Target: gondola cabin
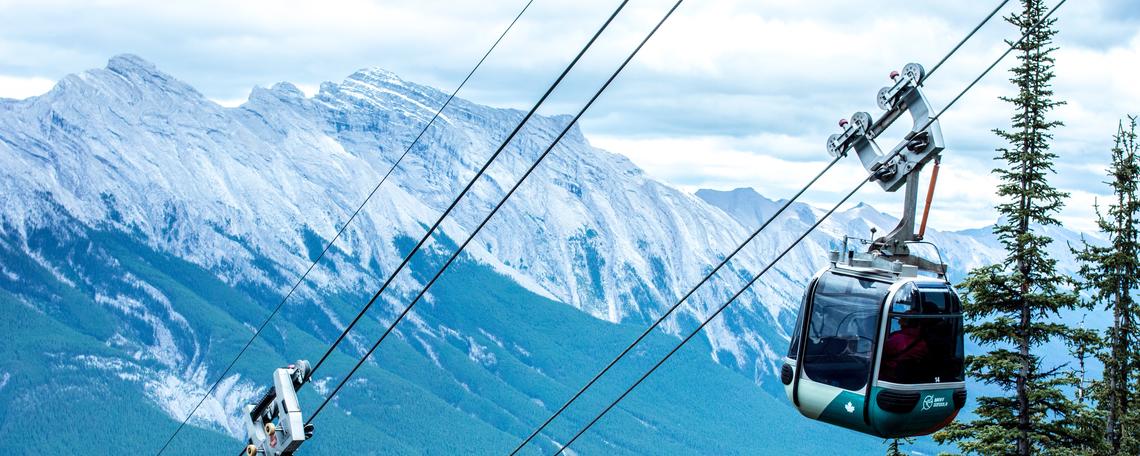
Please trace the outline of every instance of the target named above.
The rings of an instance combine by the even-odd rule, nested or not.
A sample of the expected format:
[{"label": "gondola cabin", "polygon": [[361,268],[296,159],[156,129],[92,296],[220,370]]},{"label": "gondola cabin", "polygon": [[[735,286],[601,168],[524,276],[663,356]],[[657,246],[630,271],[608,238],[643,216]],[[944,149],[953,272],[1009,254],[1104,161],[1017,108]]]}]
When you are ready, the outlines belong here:
[{"label": "gondola cabin", "polygon": [[951,423],[965,402],[962,316],[959,297],[942,274],[932,277],[919,274],[916,266],[873,259],[859,259],[850,254],[843,262],[833,251],[831,265],[815,275],[806,290],[781,376],[788,397],[805,417],[885,438],[898,438],[929,434]]}]

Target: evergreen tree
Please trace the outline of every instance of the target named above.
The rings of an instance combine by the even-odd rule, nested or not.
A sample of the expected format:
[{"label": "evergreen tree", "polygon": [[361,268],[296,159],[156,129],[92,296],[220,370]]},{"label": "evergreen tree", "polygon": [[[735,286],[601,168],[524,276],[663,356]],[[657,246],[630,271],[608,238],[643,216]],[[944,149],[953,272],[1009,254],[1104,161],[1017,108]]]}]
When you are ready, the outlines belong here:
[{"label": "evergreen tree", "polygon": [[1140,282],[1140,242],[1138,238],[1137,225],[1140,214],[1140,202],[1137,198],[1137,180],[1140,176],[1140,146],[1137,142],[1136,118],[1130,118],[1126,129],[1123,122],[1119,124],[1112,151],[1109,172],[1114,199],[1105,215],[1097,208],[1099,228],[1109,240],[1108,246],[1096,246],[1084,243],[1082,250],[1073,250],[1081,264],[1081,287],[1088,291],[1094,304],[1101,304],[1113,315],[1113,322],[1105,336],[1106,351],[1102,352],[1100,358],[1104,365],[1104,379],[1093,387],[1093,393],[1104,415],[1105,442],[1113,454],[1140,454],[1140,413],[1136,387],[1140,379],[1140,358],[1136,353],[1137,347],[1136,319],[1140,309],[1132,294]]},{"label": "evergreen tree", "polygon": [[886,454],[886,456],[904,456],[907,454],[902,449],[902,444],[913,444],[914,440],[910,438],[896,438],[894,439],[889,439],[885,442],[889,442]]},{"label": "evergreen tree", "polygon": [[1003,217],[993,230],[1008,253],[1003,263],[974,269],[962,285],[966,293],[963,306],[969,336],[989,352],[967,358],[967,368],[972,378],[997,387],[1004,395],[978,397],[975,421],[954,423],[933,436],[939,442],[954,442],[963,452],[990,455],[1070,454],[1080,440],[1075,424],[1080,406],[1063,391],[1078,384],[1070,369],[1044,366],[1035,349],[1052,340],[1072,341],[1075,331],[1060,322],[1059,311],[1077,306],[1077,293],[1063,287],[1067,282],[1046,250],[1053,240],[1039,232],[1041,226],[1060,225],[1055,217],[1068,196],[1047,183],[1056,155],[1050,151],[1051,131],[1062,124],[1048,119],[1048,114],[1061,103],[1052,99],[1054,19],[1045,20],[1046,9],[1043,0],[1021,0],[1022,10],[1005,18],[1027,37],[1017,45],[1019,64],[1013,68],[1011,81],[1017,89],[1016,96],[1000,98],[1015,107],[1010,130],[994,130],[1008,145],[997,150],[1005,167],[992,170],[1002,180],[996,194],[1003,200],[995,207]]}]

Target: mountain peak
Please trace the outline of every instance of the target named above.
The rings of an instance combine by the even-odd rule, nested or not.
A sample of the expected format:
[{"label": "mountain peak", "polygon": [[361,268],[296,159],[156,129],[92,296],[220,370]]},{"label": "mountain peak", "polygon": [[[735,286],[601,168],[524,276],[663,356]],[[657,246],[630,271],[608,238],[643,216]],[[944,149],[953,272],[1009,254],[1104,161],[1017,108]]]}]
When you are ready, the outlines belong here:
[{"label": "mountain peak", "polygon": [[751,187],[739,187],[731,190],[699,189],[695,192],[695,195],[705,200],[714,199],[722,199],[726,201],[736,201],[749,204],[756,203],[768,205],[774,202]]},{"label": "mountain peak", "polygon": [[407,112],[425,112],[430,116],[447,95],[433,88],[407,81],[390,71],[376,67],[369,67],[357,71],[346,78],[339,84],[328,82],[322,84],[316,98],[327,103],[355,105],[362,102],[392,107],[398,105],[402,106],[399,110]]},{"label": "mountain peak", "polygon": [[134,54],[120,54],[114,56],[109,59],[106,69],[123,75],[138,74],[152,75],[161,73],[154,64]]},{"label": "mountain peak", "polygon": [[181,97],[192,99],[203,99],[202,95],[194,88],[172,76],[158,69],[156,65],[136,55],[130,54],[121,54],[113,57],[109,60],[105,70],[95,70],[87,72],[87,77],[105,78],[107,73],[120,77],[128,83],[128,88],[142,92],[157,92],[177,94]]},{"label": "mountain peak", "polygon": [[280,82],[273,85],[270,89],[273,93],[292,98],[304,98],[305,94],[294,84],[287,82]]},{"label": "mountain peak", "polygon": [[755,197],[764,197],[752,187],[738,187],[727,192],[734,195],[742,196]]},{"label": "mountain peak", "polygon": [[742,187],[729,190],[723,190],[711,189],[705,188],[699,189],[694,193],[699,194],[745,194],[754,193],[759,194],[755,190],[750,187]]},{"label": "mountain peak", "polygon": [[380,83],[388,85],[392,85],[401,86],[405,85],[404,80],[395,73],[379,67],[369,67],[356,71],[346,79],[372,83]]},{"label": "mountain peak", "polygon": [[726,191],[707,189],[700,189],[694,194],[699,198],[710,204],[719,208],[746,226],[760,225],[777,210],[777,204],[750,187],[742,187]]}]

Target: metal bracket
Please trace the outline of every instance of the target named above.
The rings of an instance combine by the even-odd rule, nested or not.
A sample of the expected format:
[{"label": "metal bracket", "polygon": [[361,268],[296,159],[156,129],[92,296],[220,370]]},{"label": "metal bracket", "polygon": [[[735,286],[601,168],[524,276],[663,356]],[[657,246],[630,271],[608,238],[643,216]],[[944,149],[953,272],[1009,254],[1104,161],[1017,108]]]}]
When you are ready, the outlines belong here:
[{"label": "metal bracket", "polygon": [[[902,72],[892,72],[891,77],[895,81],[894,85],[880,89],[877,98],[878,106],[886,111],[879,119],[872,121],[871,115],[865,112],[858,112],[852,115],[851,122],[844,120],[839,123],[844,131],[829,138],[827,145],[829,153],[834,157],[844,155],[854,147],[864,167],[887,192],[895,192],[906,182],[906,176],[920,168],[944,150],[945,146],[938,121],[933,119],[933,111],[919,84],[925,74],[923,67],[915,62],[905,66]],[[882,153],[875,140],[905,112],[910,112],[913,122],[911,130],[887,155]]]},{"label": "metal bracket", "polygon": [[[923,67],[916,63],[909,63],[899,72],[891,72],[894,85],[881,88],[877,95],[877,105],[886,112],[875,121],[866,111],[852,114],[851,121],[842,120],[839,125],[845,130],[828,138],[828,153],[834,157],[844,156],[853,148],[872,180],[876,180],[885,191],[894,192],[905,185],[904,208],[899,224],[887,234],[874,240],[867,251],[927,270],[943,269],[924,259],[911,257],[906,244],[918,240],[914,231],[917,207],[918,177],[924,165],[939,156],[945,147],[939,124],[929,103],[920,86],[925,73]],[[875,140],[905,112],[909,112],[913,122],[911,129],[898,144],[884,155]]]},{"label": "metal bracket", "polygon": [[257,404],[248,404],[245,409],[247,417],[246,425],[249,436],[249,445],[246,451],[247,456],[291,456],[303,442],[312,437],[313,425],[305,425],[296,391],[311,378],[311,367],[307,361],[302,360],[293,365],[275,370],[273,375],[274,385]]}]

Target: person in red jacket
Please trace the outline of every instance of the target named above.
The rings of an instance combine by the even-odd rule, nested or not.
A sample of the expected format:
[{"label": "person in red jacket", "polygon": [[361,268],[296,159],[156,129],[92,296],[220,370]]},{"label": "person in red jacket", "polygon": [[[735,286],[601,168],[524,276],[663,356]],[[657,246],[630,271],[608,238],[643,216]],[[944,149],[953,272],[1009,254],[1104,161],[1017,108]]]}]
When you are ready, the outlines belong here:
[{"label": "person in red jacket", "polygon": [[896,317],[899,323],[900,329],[891,333],[884,344],[880,378],[884,381],[906,383],[913,383],[921,380],[926,374],[925,366],[929,352],[929,348],[923,337],[922,328],[917,319],[905,317]]}]

